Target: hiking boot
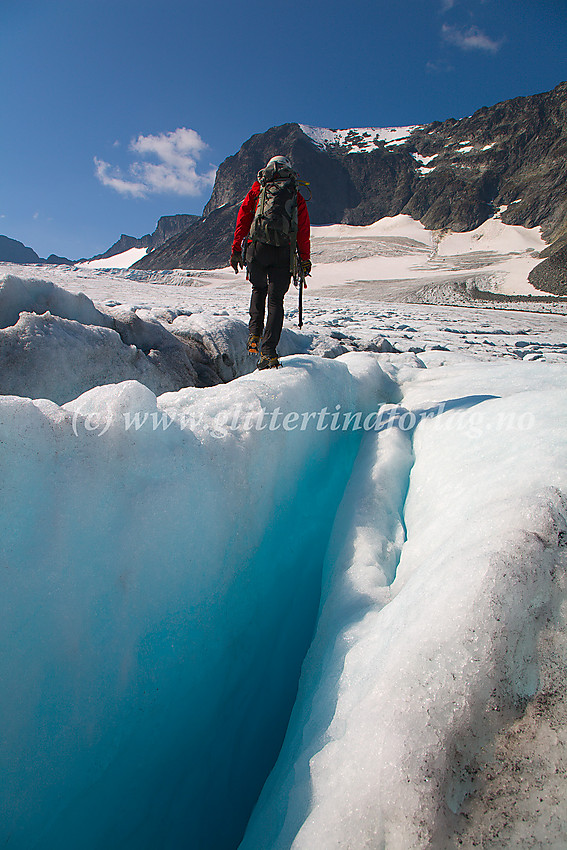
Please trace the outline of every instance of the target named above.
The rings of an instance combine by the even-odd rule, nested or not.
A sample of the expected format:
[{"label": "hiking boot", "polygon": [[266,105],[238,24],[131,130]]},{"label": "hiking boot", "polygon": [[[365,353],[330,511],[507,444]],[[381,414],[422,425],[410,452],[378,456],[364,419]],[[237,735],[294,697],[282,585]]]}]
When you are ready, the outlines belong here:
[{"label": "hiking boot", "polygon": [[262,353],[262,354],[258,362],[257,368],[261,370],[273,368],[277,368],[281,365],[277,356],[272,354]]},{"label": "hiking boot", "polygon": [[248,354],[253,355],[258,355],[259,353],[260,336],[250,334],[248,341],[248,347],[247,345]]}]

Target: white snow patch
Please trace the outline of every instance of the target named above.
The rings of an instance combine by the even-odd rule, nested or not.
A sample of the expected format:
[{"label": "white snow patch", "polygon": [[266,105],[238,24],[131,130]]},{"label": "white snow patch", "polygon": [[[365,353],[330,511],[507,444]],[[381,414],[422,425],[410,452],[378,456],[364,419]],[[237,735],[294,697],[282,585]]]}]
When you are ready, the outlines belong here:
[{"label": "white snow patch", "polygon": [[418,128],[418,125],[390,128],[370,128],[332,129],[314,127],[307,125],[300,125],[302,130],[318,147],[325,148],[332,146],[338,146],[344,148],[348,148],[350,153],[368,152],[376,149],[383,144],[401,144],[406,141],[413,131]]},{"label": "white snow patch", "polygon": [[422,176],[426,176],[428,175],[435,170],[436,166],[422,166],[417,169],[418,173]]},{"label": "white snow patch", "polygon": [[461,233],[449,233],[441,238],[438,249],[439,256],[447,256],[467,253],[471,251],[490,251],[505,254],[541,251],[547,246],[542,236],[540,227],[530,228],[514,225],[508,225],[493,217],[486,221],[475,230]]},{"label": "white snow patch", "polygon": [[420,222],[405,214],[400,214],[392,217],[385,217],[370,225],[360,226],[339,224],[335,225],[315,226],[311,228],[313,240],[322,237],[328,237],[350,239],[361,237],[401,237],[411,239],[429,245],[433,244],[431,231],[427,230]]},{"label": "white snow patch", "polygon": [[430,156],[424,156],[417,153],[412,153],[411,155],[415,160],[423,165],[426,165],[433,160],[438,156],[437,154]]},{"label": "white snow patch", "polygon": [[79,266],[96,269],[103,269],[110,268],[123,269],[128,268],[148,253],[148,248],[132,248],[124,252],[107,258],[88,261],[79,265]]}]

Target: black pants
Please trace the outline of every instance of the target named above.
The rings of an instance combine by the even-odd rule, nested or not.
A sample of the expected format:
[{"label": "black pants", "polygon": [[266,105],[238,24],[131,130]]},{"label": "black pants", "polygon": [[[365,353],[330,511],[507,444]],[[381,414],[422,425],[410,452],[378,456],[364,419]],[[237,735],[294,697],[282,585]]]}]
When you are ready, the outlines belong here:
[{"label": "black pants", "polygon": [[[261,351],[269,356],[275,356],[283,325],[284,311],[284,297],[290,285],[290,248],[286,246],[275,246],[262,243],[256,243],[253,255],[248,265],[249,277],[252,287],[250,306],[249,333],[262,338]],[[268,313],[265,328],[264,323],[266,298],[268,302]]]}]

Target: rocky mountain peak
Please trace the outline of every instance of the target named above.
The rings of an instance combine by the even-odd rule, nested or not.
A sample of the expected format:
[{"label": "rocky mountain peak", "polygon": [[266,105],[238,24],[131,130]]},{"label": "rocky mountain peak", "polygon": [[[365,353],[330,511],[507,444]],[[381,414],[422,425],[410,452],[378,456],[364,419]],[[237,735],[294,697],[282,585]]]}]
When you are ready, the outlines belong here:
[{"label": "rocky mountain peak", "polygon": [[428,229],[462,231],[472,230],[498,212],[505,223],[541,227],[545,238],[550,242],[562,236],[567,218],[567,83],[562,83],[550,92],[515,99],[479,109],[471,117],[402,128],[363,128],[332,130],[289,122],[253,136],[219,166],[213,191],[202,218],[190,225],[188,229],[138,261],[137,268],[213,268],[227,263],[238,206],[258,173],[272,155],[280,153],[289,156],[302,177],[310,183],[312,199],[308,205],[312,224],[341,223],[363,225],[403,212],[422,222]]},{"label": "rocky mountain peak", "polygon": [[96,260],[110,258],[133,248],[147,248],[151,251],[161,246],[168,240],[186,229],[200,217],[196,215],[186,214],[177,214],[179,215],[161,216],[154,231],[141,237],[135,237],[124,234],[105,252],[89,259]]}]

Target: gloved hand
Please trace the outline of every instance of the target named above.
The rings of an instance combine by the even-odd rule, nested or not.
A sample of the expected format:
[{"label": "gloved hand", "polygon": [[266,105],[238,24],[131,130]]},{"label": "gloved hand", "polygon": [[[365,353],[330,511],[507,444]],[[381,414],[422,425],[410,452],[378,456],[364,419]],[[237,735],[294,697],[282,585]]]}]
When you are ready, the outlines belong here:
[{"label": "gloved hand", "polygon": [[312,264],[310,259],[305,259],[307,260],[301,260],[302,268],[304,275],[306,276],[310,275],[312,267]]},{"label": "gloved hand", "polygon": [[244,265],[242,255],[240,252],[234,252],[231,254],[230,263],[231,267],[235,270],[234,271],[236,275],[240,269],[244,268]]}]

